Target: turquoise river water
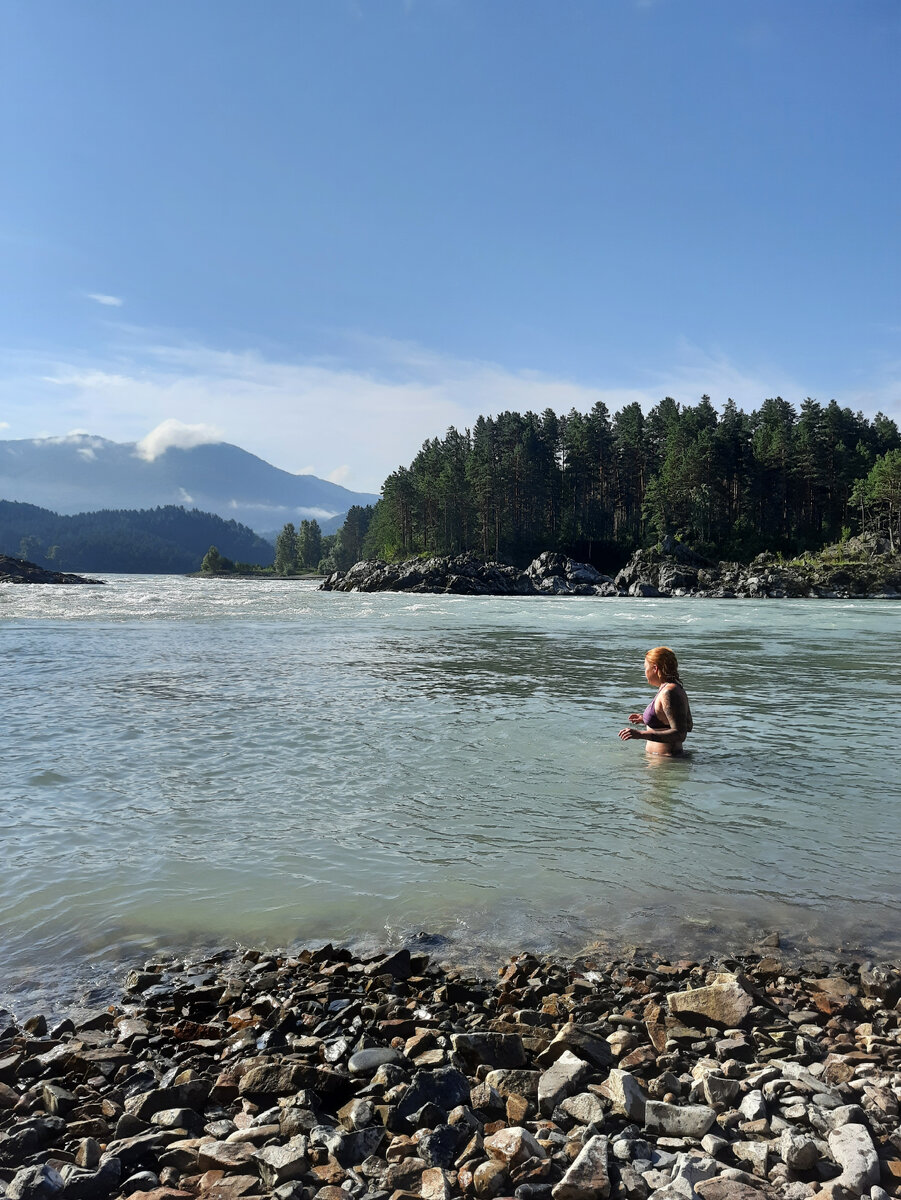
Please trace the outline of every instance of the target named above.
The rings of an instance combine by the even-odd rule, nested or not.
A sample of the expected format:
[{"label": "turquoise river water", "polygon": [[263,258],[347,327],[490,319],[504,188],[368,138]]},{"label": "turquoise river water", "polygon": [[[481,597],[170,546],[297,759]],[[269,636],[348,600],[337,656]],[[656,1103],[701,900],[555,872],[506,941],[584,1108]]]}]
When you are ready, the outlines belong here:
[{"label": "turquoise river water", "polygon": [[[0,622],[6,681],[2,692],[3,766],[0,797],[0,1000],[19,1008],[106,978],[123,964],[158,949],[256,942],[278,945],[340,939],[360,947],[415,937],[455,958],[489,960],[520,949],[571,951],[597,939],[619,939],[682,953],[744,944],[778,928],[785,944],[891,956],[901,948],[901,827],[898,753],[901,604],[890,601],[755,601],[498,598],[320,593],[313,583],[115,576],[103,587],[4,586],[0,591]],[[644,651],[662,642],[677,649],[696,725],[684,760],[650,760],[639,742],[620,743],[616,731],[651,698],[641,670]]]}]

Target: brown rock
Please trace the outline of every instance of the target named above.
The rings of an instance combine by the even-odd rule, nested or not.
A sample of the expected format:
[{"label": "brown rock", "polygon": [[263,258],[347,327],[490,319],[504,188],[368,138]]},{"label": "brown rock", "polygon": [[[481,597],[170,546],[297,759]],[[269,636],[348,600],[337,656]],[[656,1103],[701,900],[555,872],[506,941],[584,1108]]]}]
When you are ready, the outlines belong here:
[{"label": "brown rock", "polygon": [[224,1175],[208,1189],[204,1193],[204,1200],[237,1200],[241,1198],[251,1196],[260,1191],[261,1185],[259,1177],[254,1175],[240,1174],[242,1175]]},{"label": "brown rock", "polygon": [[764,1200],[765,1193],[758,1189],[738,1180],[715,1177],[694,1184],[694,1191],[705,1200]]},{"label": "brown rock", "polygon": [[652,1067],[656,1064],[657,1052],[653,1046],[640,1046],[623,1057],[619,1063],[619,1067],[624,1070],[641,1072],[648,1068]]},{"label": "brown rock", "polygon": [[473,1174],[473,1187],[477,1196],[484,1198],[491,1198],[499,1196],[505,1190],[508,1180],[507,1171],[501,1163],[495,1160],[490,1160],[479,1165]]},{"label": "brown rock", "polygon": [[484,1151],[492,1158],[507,1166],[518,1165],[531,1158],[546,1158],[545,1152],[530,1132],[521,1126],[503,1129],[484,1139]]},{"label": "brown rock", "polygon": [[661,1005],[654,1003],[649,1003],[645,1010],[645,1026],[652,1045],[658,1054],[664,1054],[667,1037],[665,1022],[665,1016]]},{"label": "brown rock", "polygon": [[553,1189],[552,1194],[553,1200],[604,1200],[609,1196],[611,1185],[608,1170],[607,1136],[597,1134],[587,1141],[560,1181]]},{"label": "brown rock", "polygon": [[711,985],[678,993],[670,993],[667,997],[669,1012],[674,1015],[683,1014],[702,1018],[706,1021],[728,1028],[739,1027],[754,1005],[754,999],[743,986],[738,976],[731,973],[716,974]]},{"label": "brown rock", "polygon": [[197,1151],[197,1168],[202,1171],[214,1169],[221,1170],[226,1173],[240,1173],[243,1169],[254,1165],[254,1146],[246,1143],[233,1143],[211,1140],[200,1144]]},{"label": "brown rock", "polygon": [[451,1200],[452,1192],[452,1182],[447,1172],[440,1167],[430,1168],[423,1172],[421,1184],[421,1194],[422,1200]]},{"label": "brown rock", "polygon": [[389,1190],[393,1191],[399,1189],[420,1192],[422,1174],[430,1166],[423,1159],[414,1156],[390,1164],[383,1176],[382,1190]]},{"label": "brown rock", "polygon": [[507,1122],[511,1125],[521,1125],[529,1116],[534,1111],[535,1107],[526,1097],[517,1093],[512,1093],[506,1097],[506,1114]]},{"label": "brown rock", "polygon": [[129,1194],[137,1200],[194,1200],[193,1194],[176,1188],[166,1186],[162,1186],[148,1191],[136,1191]]}]

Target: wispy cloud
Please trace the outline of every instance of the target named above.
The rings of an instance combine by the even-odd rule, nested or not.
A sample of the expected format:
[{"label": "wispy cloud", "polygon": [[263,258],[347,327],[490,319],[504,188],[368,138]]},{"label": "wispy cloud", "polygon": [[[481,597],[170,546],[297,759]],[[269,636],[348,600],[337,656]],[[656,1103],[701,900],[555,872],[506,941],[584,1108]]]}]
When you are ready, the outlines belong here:
[{"label": "wispy cloud", "polygon": [[124,300],[120,297],[108,294],[89,292],[85,294],[87,298],[92,300],[101,305],[118,308],[124,306]]},{"label": "wispy cloud", "polygon": [[[339,482],[353,490],[376,492],[391,471],[410,462],[426,439],[443,436],[449,426],[471,428],[477,417],[506,410],[587,411],[598,401],[614,412],[635,401],[647,410],[667,394],[684,404],[695,404],[706,392],[719,407],[730,397],[748,410],[777,393],[797,404],[808,394],[828,401],[834,393],[818,395],[816,381],[799,381],[775,364],[740,365],[724,349],[684,342],[670,348],[668,366],[638,367],[617,379],[586,381],[515,369],[496,363],[450,357],[415,344],[356,335],[347,338],[343,358],[324,361],[268,357],[255,350],[231,351],[131,333],[129,342],[110,351],[103,360],[15,363],[15,370],[5,372],[0,358],[0,410],[28,429],[78,426],[120,441],[137,441],[141,456],[153,459],[171,446],[184,447],[225,440],[239,445],[281,468]],[[860,378],[858,389],[834,398],[852,407],[901,417],[899,371],[874,372]]]},{"label": "wispy cloud", "polygon": [[151,462],[171,448],[187,449],[206,444],[223,442],[224,438],[222,430],[213,426],[201,424],[189,425],[175,419],[170,418],[163,421],[137,443],[135,452],[138,457]]},{"label": "wispy cloud", "polygon": [[9,422],[2,421],[0,424],[0,431],[6,430],[12,427]]}]

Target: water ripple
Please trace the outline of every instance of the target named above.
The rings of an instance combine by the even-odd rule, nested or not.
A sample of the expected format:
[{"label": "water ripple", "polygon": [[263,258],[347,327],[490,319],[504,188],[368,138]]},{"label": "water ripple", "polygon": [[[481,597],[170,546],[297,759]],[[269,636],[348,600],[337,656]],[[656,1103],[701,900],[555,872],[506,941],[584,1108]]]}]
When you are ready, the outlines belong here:
[{"label": "water ripple", "polygon": [[[77,974],[86,964],[141,946],[242,939],[385,938],[389,931],[429,928],[457,945],[552,948],[603,934],[681,936],[780,925],[797,939],[815,935],[884,949],[897,922],[901,855],[895,761],[866,726],[896,709],[897,607],[890,603],[736,602],[513,599],[323,594],[308,584],[116,577],[103,589],[18,588],[2,597],[4,642],[17,684],[4,692],[5,768],[0,794],[4,872],[0,878],[1,964],[12,982],[56,969]],[[694,753],[680,761],[648,760],[640,747],[615,738],[628,713],[648,702],[641,666],[645,648],[662,641],[678,648],[695,711]]]}]

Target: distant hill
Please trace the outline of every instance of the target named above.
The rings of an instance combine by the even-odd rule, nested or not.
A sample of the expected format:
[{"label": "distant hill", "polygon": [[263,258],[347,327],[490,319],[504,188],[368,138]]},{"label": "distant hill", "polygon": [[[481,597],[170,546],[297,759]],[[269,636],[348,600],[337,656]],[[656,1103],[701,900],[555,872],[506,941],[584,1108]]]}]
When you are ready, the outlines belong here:
[{"label": "distant hill", "polygon": [[105,509],[150,509],[159,506],[184,506],[240,522],[259,532],[281,528],[284,523],[316,518],[325,534],[337,530],[350,506],[373,504],[379,497],[366,493],[357,493],[311,475],[293,475],[230,443],[206,444],[187,449],[169,448],[151,460],[141,456],[135,443],[119,443],[80,433],[60,438],[0,441],[0,498],[37,505],[63,515]]},{"label": "distant hill", "polygon": [[274,557],[274,546],[242,524],[210,514],[171,505],[143,511],[107,510],[65,516],[25,503],[0,501],[0,553],[29,560],[54,571],[110,573],[184,573],[198,570],[204,555],[212,544],[227,558],[257,565],[270,565]]}]

